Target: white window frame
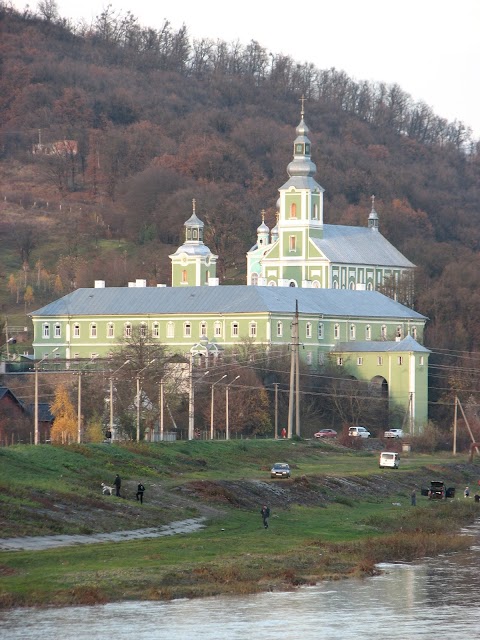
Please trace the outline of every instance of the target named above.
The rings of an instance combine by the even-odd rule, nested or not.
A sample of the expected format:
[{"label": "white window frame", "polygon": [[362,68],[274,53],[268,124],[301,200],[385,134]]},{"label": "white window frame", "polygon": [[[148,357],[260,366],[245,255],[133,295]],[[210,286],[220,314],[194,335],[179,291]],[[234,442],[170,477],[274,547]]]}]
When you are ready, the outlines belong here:
[{"label": "white window frame", "polygon": [[153,324],[152,331],[152,337],[155,338],[159,338],[160,334],[160,327],[158,322],[154,322]]},{"label": "white window frame", "polygon": [[175,326],[174,322],[170,321],[168,323],[167,321],[166,337],[170,339],[175,337]]},{"label": "white window frame", "polygon": [[49,339],[50,337],[50,326],[48,323],[44,323],[43,326],[43,338],[45,339]]},{"label": "white window frame", "polygon": [[339,340],[340,338],[340,325],[339,323],[335,323],[334,328],[334,338],[335,340]]},{"label": "white window frame", "polygon": [[257,336],[257,322],[255,321],[251,321],[249,324],[249,337],[256,338]]},{"label": "white window frame", "polygon": [[349,329],[350,339],[351,340],[355,340],[356,338],[356,325],[352,324],[351,324]]},{"label": "white window frame", "polygon": [[365,340],[370,341],[371,339],[371,325],[366,325],[365,330]]},{"label": "white window frame", "polygon": [[126,323],[124,327],[124,337],[127,338],[131,338],[132,336],[132,324],[130,323]]},{"label": "white window frame", "polygon": [[73,337],[76,338],[80,338],[80,325],[77,323],[75,323],[73,327]]},{"label": "white window frame", "polygon": [[296,252],[296,244],[297,238],[295,235],[291,235],[290,237],[289,235],[289,252]]},{"label": "white window frame", "polygon": [[146,338],[147,336],[147,324],[143,322],[140,325],[140,335],[142,338]]},{"label": "white window frame", "polygon": [[282,337],[283,335],[283,322],[281,321],[277,321],[277,331],[276,333],[277,337]]},{"label": "white window frame", "polygon": [[305,329],[306,334],[306,338],[311,338],[312,336],[312,323],[307,321]]},{"label": "white window frame", "polygon": [[324,324],[323,322],[319,322],[318,325],[317,335],[319,340],[322,339],[324,339]]},{"label": "white window frame", "polygon": [[96,339],[98,335],[98,330],[97,323],[91,323],[90,326],[90,338],[92,338]]},{"label": "white window frame", "polygon": [[184,322],[184,326],[183,329],[184,329],[183,333],[185,338],[191,338],[192,336],[192,326],[190,322],[188,321],[186,322]]},{"label": "white window frame", "polygon": [[358,356],[360,357],[357,357],[357,366],[362,366],[364,363],[363,357],[362,356]]},{"label": "white window frame", "polygon": [[54,326],[54,337],[57,338],[61,338],[61,325],[58,323],[57,322]]},{"label": "white window frame", "polygon": [[220,321],[216,321],[214,325],[214,333],[215,337],[222,337],[222,324]]},{"label": "white window frame", "polygon": [[107,338],[110,339],[114,338],[115,336],[114,324],[113,322],[109,322],[107,325]]},{"label": "white window frame", "polygon": [[337,366],[343,366],[344,362],[344,358],[342,356],[338,356],[337,359]]},{"label": "white window frame", "polygon": [[208,326],[206,321],[201,321],[199,327],[199,333],[200,337],[206,337],[208,334]]},{"label": "white window frame", "polygon": [[231,327],[231,336],[234,337],[238,337],[239,333],[239,323],[237,322],[232,322]]}]

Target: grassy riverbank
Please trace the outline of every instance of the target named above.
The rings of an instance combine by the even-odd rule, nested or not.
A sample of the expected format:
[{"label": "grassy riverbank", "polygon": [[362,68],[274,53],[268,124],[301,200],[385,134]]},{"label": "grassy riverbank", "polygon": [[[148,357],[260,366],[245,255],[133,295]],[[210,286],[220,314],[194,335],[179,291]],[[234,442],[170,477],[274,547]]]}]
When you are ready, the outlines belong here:
[{"label": "grassy riverbank", "polygon": [[[206,528],[195,533],[115,544],[107,543],[32,552],[0,552],[0,606],[88,604],[131,599],[164,599],[287,589],[325,579],[338,579],[354,575],[372,575],[378,561],[407,560],[468,547],[470,539],[457,533],[460,527],[473,521],[480,512],[479,503],[462,498],[444,502],[429,502],[418,494],[417,507],[411,507],[409,497],[412,486],[421,487],[435,476],[455,484],[461,497],[464,482],[472,484],[480,472],[478,466],[460,463],[447,457],[414,456],[403,462],[400,471],[378,469],[376,452],[353,452],[322,443],[249,442],[185,443],[122,447],[14,447],[0,450],[0,536],[109,531],[159,525],[193,515],[207,516]],[[116,472],[122,475],[125,500],[100,495],[100,481],[110,481]],[[277,459],[291,463],[294,477],[288,481],[270,481],[268,470]],[[141,480],[147,485],[146,500],[142,507],[132,499],[136,483]],[[271,506],[270,529],[262,529],[259,508],[264,500]]]}]

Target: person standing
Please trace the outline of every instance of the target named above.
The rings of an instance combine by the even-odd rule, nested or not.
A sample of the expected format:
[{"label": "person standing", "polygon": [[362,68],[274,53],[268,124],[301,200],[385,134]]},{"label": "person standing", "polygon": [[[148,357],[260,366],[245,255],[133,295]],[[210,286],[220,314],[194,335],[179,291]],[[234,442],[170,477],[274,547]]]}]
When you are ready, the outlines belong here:
[{"label": "person standing", "polygon": [[416,506],[416,488],[413,488],[412,492],[411,493],[411,506]]},{"label": "person standing", "polygon": [[143,496],[145,489],[144,485],[141,483],[139,483],[137,489],[136,498],[137,502],[139,500],[143,505]]},{"label": "person standing", "polygon": [[265,529],[268,529],[269,525],[268,520],[270,516],[270,510],[268,506],[267,505],[263,505],[261,512],[262,517],[263,525]]},{"label": "person standing", "polygon": [[282,440],[283,439],[285,439],[287,435],[287,432],[285,428],[282,428],[281,433]]},{"label": "person standing", "polygon": [[467,498],[468,498],[470,494],[470,490],[468,486],[466,486],[464,492],[464,497]]},{"label": "person standing", "polygon": [[120,497],[121,478],[120,477],[117,473],[114,482],[114,484],[116,492],[116,496],[119,497]]}]

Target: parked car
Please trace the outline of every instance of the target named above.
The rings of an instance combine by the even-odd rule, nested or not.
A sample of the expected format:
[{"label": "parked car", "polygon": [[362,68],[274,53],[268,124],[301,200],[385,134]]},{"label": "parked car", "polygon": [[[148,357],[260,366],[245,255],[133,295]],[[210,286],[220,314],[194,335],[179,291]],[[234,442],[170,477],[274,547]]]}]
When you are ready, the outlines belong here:
[{"label": "parked car", "polygon": [[438,499],[455,498],[455,487],[447,487],[443,481],[431,481],[429,489],[421,489],[421,495],[426,495],[430,499]]},{"label": "parked car", "polygon": [[337,431],[336,431],[332,429],[325,428],[318,431],[318,432],[314,433],[314,438],[335,438],[337,435]]},{"label": "parked car", "polygon": [[388,468],[386,467],[397,469],[399,468],[400,460],[400,454],[393,452],[380,452],[379,465],[380,468]]},{"label": "parked car", "polygon": [[271,478],[289,478],[291,474],[290,468],[287,463],[275,463],[271,470]]},{"label": "parked car", "polygon": [[384,438],[403,438],[404,434],[402,429],[388,429],[390,430],[384,432]]},{"label": "parked car", "polygon": [[349,428],[348,435],[352,437],[355,437],[368,438],[371,434],[365,427],[361,426],[353,426]]}]

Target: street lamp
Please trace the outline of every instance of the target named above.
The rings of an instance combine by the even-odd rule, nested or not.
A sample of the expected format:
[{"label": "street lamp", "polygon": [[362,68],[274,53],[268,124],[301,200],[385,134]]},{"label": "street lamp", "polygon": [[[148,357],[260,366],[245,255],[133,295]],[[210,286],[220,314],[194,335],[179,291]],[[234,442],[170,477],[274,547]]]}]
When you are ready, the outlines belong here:
[{"label": "street lamp", "polygon": [[[37,445],[39,444],[39,413],[38,390],[38,374],[39,366],[44,360],[48,359],[49,355],[50,354],[46,354],[41,360],[35,363],[34,372],[34,385],[35,389],[34,398],[34,444]],[[52,350],[52,354],[58,351],[58,346]]]},{"label": "street lamp", "polygon": [[152,364],[156,361],[156,358],[150,361],[146,366],[139,370],[136,377],[137,389],[137,433],[136,438],[138,443],[140,440],[140,406],[141,402],[140,383],[140,374],[148,368]]},{"label": "street lamp", "polygon": [[113,423],[113,376],[121,369],[131,361],[127,360],[117,369],[111,374],[110,379],[110,436],[112,441],[114,440]]},{"label": "street lamp", "polygon": [[214,417],[213,419],[214,413],[214,386],[220,382],[225,378],[227,377],[227,373],[218,380],[211,385],[211,405],[210,426],[210,439],[213,440],[214,438]]},{"label": "street lamp", "polygon": [[230,383],[226,385],[226,419],[225,428],[226,436],[226,440],[229,440],[229,388],[239,377],[240,379],[240,375],[237,375]]}]

